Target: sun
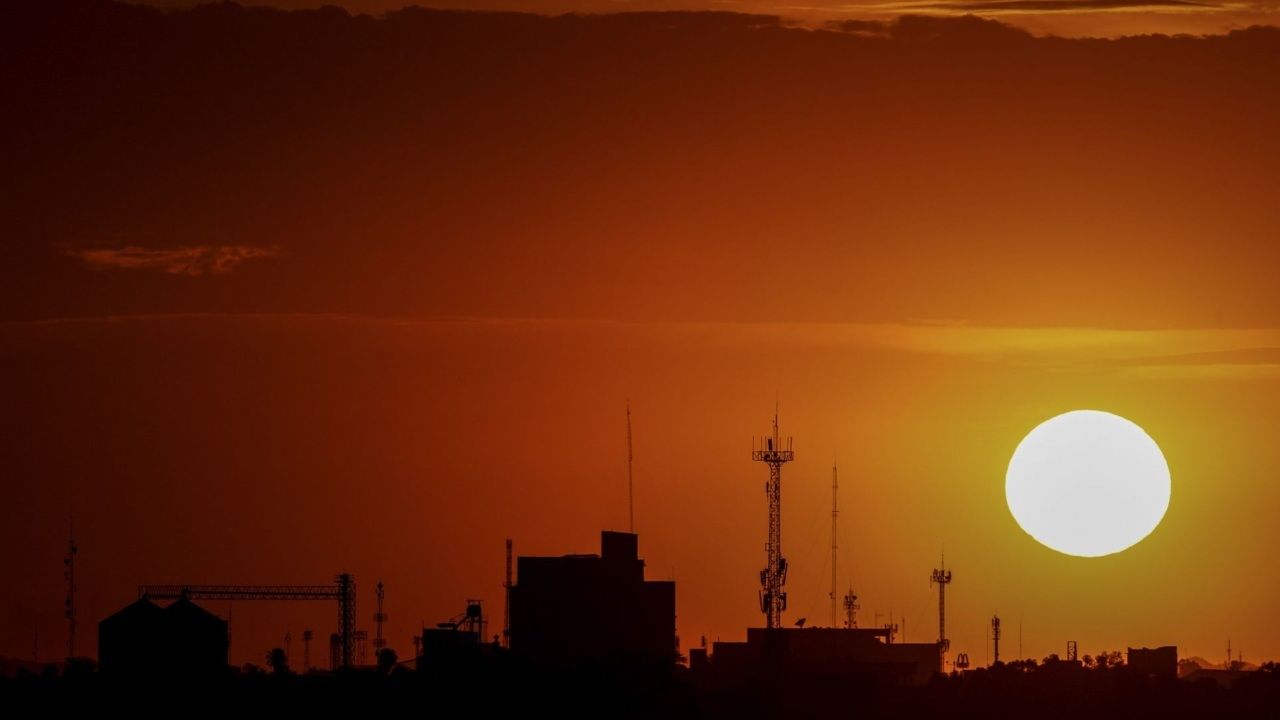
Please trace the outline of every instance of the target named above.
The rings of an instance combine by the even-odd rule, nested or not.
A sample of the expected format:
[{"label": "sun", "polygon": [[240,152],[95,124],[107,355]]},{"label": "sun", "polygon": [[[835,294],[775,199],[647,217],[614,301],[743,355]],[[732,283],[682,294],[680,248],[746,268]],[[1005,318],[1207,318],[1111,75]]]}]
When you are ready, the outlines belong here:
[{"label": "sun", "polygon": [[1141,541],[1157,527],[1167,511],[1171,493],[1171,480],[1167,462],[1155,441],[1137,424],[1114,414],[1093,410],[1077,410],[1050,418],[1033,429],[1019,444],[1009,463],[1005,486],[1007,505],[1020,527],[1038,542],[1058,552],[1080,557],[1099,557],[1123,551]]}]

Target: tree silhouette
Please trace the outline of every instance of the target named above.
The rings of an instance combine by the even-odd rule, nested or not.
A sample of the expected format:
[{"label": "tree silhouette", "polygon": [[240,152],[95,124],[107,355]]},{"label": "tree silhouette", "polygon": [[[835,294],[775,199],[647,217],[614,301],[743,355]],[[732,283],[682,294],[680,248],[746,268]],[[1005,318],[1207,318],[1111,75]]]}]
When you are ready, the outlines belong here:
[{"label": "tree silhouette", "polygon": [[385,648],[378,651],[377,656],[377,662],[379,670],[384,674],[390,673],[395,667],[398,661],[397,653],[392,648]]},{"label": "tree silhouette", "polygon": [[274,675],[282,677],[289,673],[288,662],[287,656],[283,648],[277,647],[268,652],[266,658],[267,665],[271,668]]}]

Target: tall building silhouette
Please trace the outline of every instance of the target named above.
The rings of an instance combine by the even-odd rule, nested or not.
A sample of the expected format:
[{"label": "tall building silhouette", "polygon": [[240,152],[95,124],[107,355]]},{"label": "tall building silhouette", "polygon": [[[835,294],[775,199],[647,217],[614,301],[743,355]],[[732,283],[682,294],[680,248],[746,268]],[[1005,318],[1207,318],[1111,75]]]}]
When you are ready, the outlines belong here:
[{"label": "tall building silhouette", "polygon": [[510,651],[546,664],[571,664],[603,660],[642,661],[673,665],[676,659],[675,582],[645,580],[643,560],[638,558],[638,537],[632,533],[604,531],[601,537],[600,555],[568,555],[556,557],[519,557],[516,581],[510,590]]}]

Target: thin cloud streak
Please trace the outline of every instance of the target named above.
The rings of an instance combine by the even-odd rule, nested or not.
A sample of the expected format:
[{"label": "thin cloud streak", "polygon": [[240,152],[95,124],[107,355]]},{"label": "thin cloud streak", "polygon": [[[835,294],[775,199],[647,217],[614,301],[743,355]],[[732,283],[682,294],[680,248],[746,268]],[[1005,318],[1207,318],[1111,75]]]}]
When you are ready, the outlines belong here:
[{"label": "thin cloud streak", "polygon": [[936,12],[951,14],[962,14],[979,13],[986,15],[1038,13],[1073,13],[1142,10],[1189,11],[1214,11],[1224,9],[1223,4],[1193,0],[973,0],[957,0],[953,2],[892,2],[873,6],[878,10],[897,13]]},{"label": "thin cloud streak", "polygon": [[649,336],[654,343],[675,343],[685,346],[710,345],[754,348],[772,346],[879,351],[953,358],[975,362],[1070,372],[1111,372],[1148,378],[1267,378],[1280,376],[1280,328],[1118,329],[1074,327],[1033,328],[978,326],[957,322],[923,321],[892,323],[738,322],[626,321],[562,318],[439,317],[378,316],[346,313],[190,313],[61,318],[0,323],[6,328],[97,323],[211,321],[327,322],[409,329],[472,329],[479,332],[632,333]]},{"label": "thin cloud streak", "polygon": [[195,276],[226,274],[248,260],[276,256],[280,252],[275,248],[240,245],[228,245],[212,246],[206,245],[159,249],[131,245],[120,248],[88,249],[71,250],[66,253],[77,258],[94,268],[112,270],[158,270],[164,273],[178,275]]}]

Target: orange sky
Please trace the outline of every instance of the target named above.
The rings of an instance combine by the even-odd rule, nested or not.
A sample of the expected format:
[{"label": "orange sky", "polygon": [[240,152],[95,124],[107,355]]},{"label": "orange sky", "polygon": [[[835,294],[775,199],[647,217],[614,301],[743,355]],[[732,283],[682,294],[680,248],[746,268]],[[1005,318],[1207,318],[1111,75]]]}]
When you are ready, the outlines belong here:
[{"label": "orange sky", "polygon": [[[1280,308],[1275,291],[1280,32],[1256,31],[1209,39],[1041,40],[988,21],[909,20],[876,28],[875,36],[772,27],[741,17],[502,18],[415,13],[383,21],[215,10],[169,16],[93,3],[92,23],[35,2],[0,19],[5,76],[23,110],[3,149],[22,185],[3,199],[0,323],[3,576],[22,579],[0,596],[0,653],[29,658],[37,625],[42,657],[55,657],[63,640],[61,560],[70,513],[80,534],[82,649],[93,651],[96,620],[131,600],[140,582],[316,583],[346,568],[362,582],[360,618],[371,618],[373,582],[387,582],[391,644],[406,655],[418,623],[445,620],[475,596],[500,612],[503,538],[514,537],[518,553],[594,552],[600,528],[622,528],[626,517],[624,403],[634,406],[638,530],[651,577],[675,577],[683,648],[760,623],[755,591],[763,561],[765,468],[749,462],[751,437],[766,432],[776,397],[799,459],[784,471],[784,554],[791,560],[789,618],[827,619],[830,463],[840,460],[843,514],[841,580],[860,593],[864,614],[906,614],[908,640],[936,636],[936,598],[927,577],[944,546],[956,578],[947,598],[953,649],[981,659],[990,614],[1005,618],[1007,657],[1020,622],[1026,655],[1168,643],[1219,660],[1229,634],[1248,660],[1280,657],[1270,604],[1280,580],[1264,549],[1277,543]],[[1134,549],[1101,560],[1061,557],[1022,534],[1003,504],[1003,470],[1020,437],[1047,416],[1082,406],[1116,412],[1141,424],[1164,449],[1173,475],[1173,499],[1163,525]],[[235,610],[232,659],[259,662],[286,630],[332,631],[331,608],[241,605]]]}]

